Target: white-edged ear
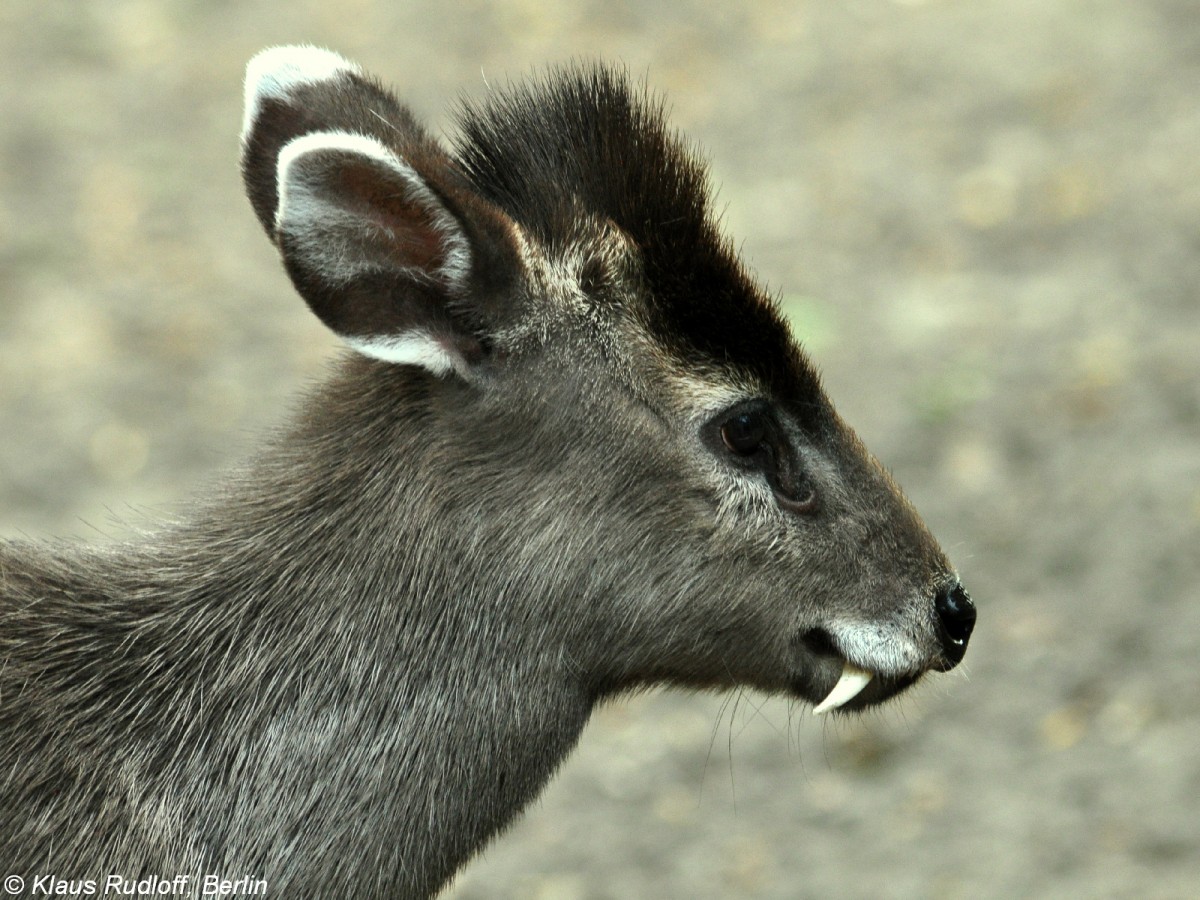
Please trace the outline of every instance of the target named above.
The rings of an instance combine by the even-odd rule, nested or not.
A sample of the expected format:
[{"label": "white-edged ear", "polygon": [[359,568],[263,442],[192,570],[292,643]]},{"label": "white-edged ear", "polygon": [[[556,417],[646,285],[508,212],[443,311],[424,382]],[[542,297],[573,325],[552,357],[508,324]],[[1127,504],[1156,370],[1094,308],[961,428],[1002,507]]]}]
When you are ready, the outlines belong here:
[{"label": "white-edged ear", "polygon": [[419,366],[441,377],[454,372],[466,378],[491,350],[491,338],[506,320],[508,291],[525,275],[515,222],[477,192],[449,154],[421,128],[394,96],[340,55],[312,47],[281,47],[259,53],[247,67],[242,139],[242,173],[249,198],[297,290],[323,322],[360,353],[389,363]]},{"label": "white-edged ear", "polygon": [[297,85],[314,83],[335,78],[341,73],[363,74],[358,66],[331,51],[309,45],[269,47],[255,55],[247,64],[244,86],[244,110],[241,135],[242,145],[246,143],[265,101],[269,99],[284,99]]},{"label": "white-edged ear", "polygon": [[[349,278],[366,266],[395,266],[409,270],[414,278],[440,280],[450,294],[461,294],[470,271],[470,249],[459,223],[414,169],[373,137],[336,131],[309,132],[287,143],[279,153],[277,184],[278,205],[274,221],[276,233],[315,232],[310,250],[314,264],[318,259],[330,278]],[[361,250],[357,255],[346,251],[352,244]]]},{"label": "white-edged ear", "polygon": [[355,350],[376,359],[399,364],[418,365],[437,375],[468,371],[445,311],[445,302],[466,295],[471,267],[471,250],[462,225],[415,170],[375,138],[338,131],[308,132],[290,141],[279,152],[275,233],[291,278],[317,314]]},{"label": "white-edged ear", "polygon": [[469,377],[469,370],[463,358],[450,346],[421,329],[413,329],[403,335],[388,337],[362,337],[358,338],[344,337],[344,342],[352,349],[361,354],[387,363],[418,366],[437,376],[444,376],[454,373],[464,378]]}]

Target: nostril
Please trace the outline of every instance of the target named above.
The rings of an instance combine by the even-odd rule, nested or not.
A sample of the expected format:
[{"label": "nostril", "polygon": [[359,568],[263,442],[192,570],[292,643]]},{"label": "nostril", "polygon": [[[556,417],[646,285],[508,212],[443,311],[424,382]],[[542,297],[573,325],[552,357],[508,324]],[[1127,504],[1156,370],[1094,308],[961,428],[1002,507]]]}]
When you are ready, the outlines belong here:
[{"label": "nostril", "polygon": [[949,635],[956,640],[966,640],[972,632],[976,619],[976,610],[969,596],[960,584],[956,583],[951,589],[940,591],[936,600],[936,607],[940,618]]},{"label": "nostril", "polygon": [[962,585],[956,581],[953,585],[939,591],[935,600],[935,607],[942,627],[944,650],[948,658],[954,663],[960,662],[965,653],[967,643],[972,632],[976,621],[976,608]]}]

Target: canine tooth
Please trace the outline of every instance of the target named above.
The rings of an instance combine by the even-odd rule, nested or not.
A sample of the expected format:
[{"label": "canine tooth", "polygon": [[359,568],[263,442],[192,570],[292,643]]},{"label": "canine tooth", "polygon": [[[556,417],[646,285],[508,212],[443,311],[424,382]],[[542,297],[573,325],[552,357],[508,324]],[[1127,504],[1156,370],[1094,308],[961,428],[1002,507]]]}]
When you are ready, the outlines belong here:
[{"label": "canine tooth", "polygon": [[841,706],[848,702],[863,690],[873,677],[872,673],[846,662],[838,681],[828,695],[813,710],[814,715],[818,715]]}]

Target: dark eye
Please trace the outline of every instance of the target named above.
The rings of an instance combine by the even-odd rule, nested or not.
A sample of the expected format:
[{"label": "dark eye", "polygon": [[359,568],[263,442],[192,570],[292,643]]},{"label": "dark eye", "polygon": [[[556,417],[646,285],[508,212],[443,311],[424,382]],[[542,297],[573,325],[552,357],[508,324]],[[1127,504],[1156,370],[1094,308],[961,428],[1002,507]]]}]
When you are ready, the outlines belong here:
[{"label": "dark eye", "polygon": [[716,452],[725,451],[740,468],[761,472],[773,490],[780,507],[790,512],[810,515],[818,511],[820,506],[815,486],[804,470],[801,460],[792,447],[769,406],[761,400],[739,405],[711,421],[706,432],[712,449]]},{"label": "dark eye", "polygon": [[741,456],[750,456],[761,450],[767,438],[769,431],[767,420],[761,412],[747,411],[738,414],[725,421],[722,425],[720,431],[723,442],[730,451]]}]

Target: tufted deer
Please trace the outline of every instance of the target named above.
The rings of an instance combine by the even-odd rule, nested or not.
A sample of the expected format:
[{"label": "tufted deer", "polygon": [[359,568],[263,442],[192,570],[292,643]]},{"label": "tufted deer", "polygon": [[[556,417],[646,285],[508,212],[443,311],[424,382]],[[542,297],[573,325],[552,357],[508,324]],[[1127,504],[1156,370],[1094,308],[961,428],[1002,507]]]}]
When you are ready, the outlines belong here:
[{"label": "tufted deer", "polygon": [[715,689],[748,686],[812,701],[818,711],[869,707],[962,659],[976,613],[949,562],[894,483],[833,409],[809,360],[714,224],[702,164],[664,122],[661,107],[606,67],[571,68],[464,108],[453,152],[431,138],[381,85],[335,53],[305,47],[265,50],[248,65],[241,164],[249,197],[296,288],[316,315],[354,350],[304,404],[291,426],[186,519],[138,542],[101,549],[0,542],[0,870],[77,879],[212,872],[265,879],[272,896],[381,898],[430,895],[537,795],[572,748],[598,701],[651,683]]}]

